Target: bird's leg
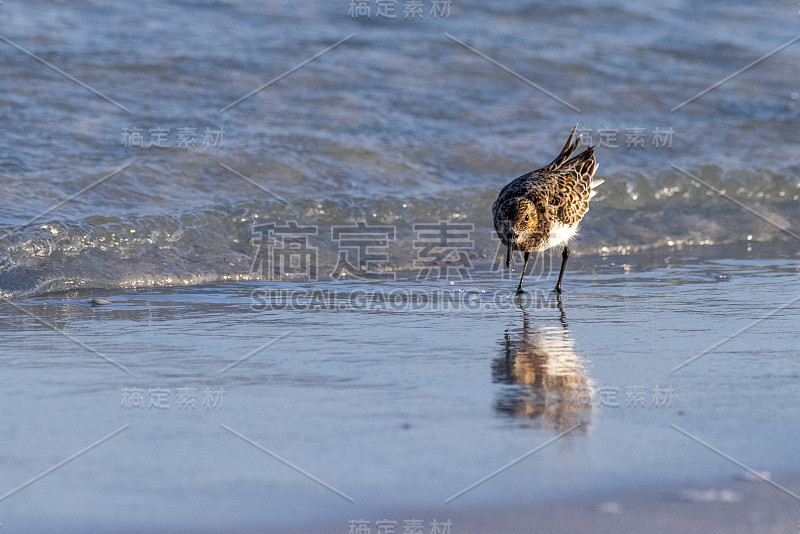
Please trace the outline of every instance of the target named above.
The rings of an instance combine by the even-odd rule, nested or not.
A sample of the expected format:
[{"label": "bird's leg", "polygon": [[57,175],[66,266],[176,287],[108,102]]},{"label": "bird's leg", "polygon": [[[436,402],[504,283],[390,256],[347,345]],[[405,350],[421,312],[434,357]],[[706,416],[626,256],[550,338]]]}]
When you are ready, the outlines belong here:
[{"label": "bird's leg", "polygon": [[528,260],[529,260],[530,252],[524,252],[524,263],[520,280],[516,293],[519,294],[523,293],[523,289],[522,289],[524,277],[526,272]]},{"label": "bird's leg", "polygon": [[562,255],[562,262],[558,279],[557,283],[555,287],[555,293],[561,293],[561,284],[565,268],[569,255],[569,250],[567,245],[565,243]]},{"label": "bird's leg", "polygon": [[560,293],[556,293],[557,303],[560,313],[560,321],[564,330],[567,335],[568,333],[568,325],[566,321],[566,315],[562,300]]}]

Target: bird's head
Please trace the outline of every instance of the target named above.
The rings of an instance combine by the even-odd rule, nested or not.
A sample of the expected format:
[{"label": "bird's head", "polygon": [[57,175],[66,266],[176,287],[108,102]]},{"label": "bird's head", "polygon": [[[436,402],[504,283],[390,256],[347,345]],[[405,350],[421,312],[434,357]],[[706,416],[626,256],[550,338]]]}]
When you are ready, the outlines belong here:
[{"label": "bird's head", "polygon": [[522,248],[524,243],[538,233],[540,216],[534,203],[525,198],[514,198],[507,201],[498,207],[495,225],[497,233],[505,243],[510,243],[517,248]]},{"label": "bird's head", "polygon": [[495,222],[495,228],[498,235],[508,248],[507,259],[507,266],[510,266],[511,249],[524,250],[529,249],[529,244],[537,241],[540,233],[540,216],[534,203],[523,197],[518,197],[509,200],[498,206]]}]

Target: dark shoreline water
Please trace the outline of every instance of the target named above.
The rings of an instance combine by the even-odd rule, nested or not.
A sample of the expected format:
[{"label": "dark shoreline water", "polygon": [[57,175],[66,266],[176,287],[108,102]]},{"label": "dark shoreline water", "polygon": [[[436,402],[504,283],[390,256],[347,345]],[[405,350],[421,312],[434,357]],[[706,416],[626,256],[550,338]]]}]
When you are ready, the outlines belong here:
[{"label": "dark shoreline water", "polygon": [[[184,214],[141,218],[91,217],[80,222],[54,221],[13,228],[0,241],[0,294],[7,298],[21,298],[77,288],[104,289],[211,283],[232,280],[326,281],[345,275],[368,280],[404,276],[445,275],[449,264],[451,271],[493,271],[503,277],[502,246],[487,222],[492,193],[477,198],[461,197],[454,208],[445,198],[403,202],[390,200],[355,207],[351,201],[346,209],[326,203],[303,209],[263,209],[260,204],[244,204]],[[602,195],[587,217],[571,247],[575,253],[604,257],[615,254],[637,254],[652,250],[667,256],[673,248],[699,245],[793,250],[795,233],[788,222],[798,219],[798,202],[754,203],[754,213],[747,213],[731,200],[717,196],[702,205],[672,205],[665,203],[644,209],[614,208]],[[550,251],[537,258],[551,268],[558,251]],[[340,255],[346,254],[350,268],[341,269]],[[294,235],[297,248],[285,241],[287,235]]]}]

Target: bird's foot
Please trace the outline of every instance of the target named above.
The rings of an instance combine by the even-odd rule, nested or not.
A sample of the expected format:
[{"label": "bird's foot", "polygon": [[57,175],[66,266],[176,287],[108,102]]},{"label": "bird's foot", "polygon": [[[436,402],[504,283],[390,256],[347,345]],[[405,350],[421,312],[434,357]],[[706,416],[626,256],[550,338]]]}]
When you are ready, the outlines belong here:
[{"label": "bird's foot", "polygon": [[560,286],[556,286],[554,289],[554,293],[561,295],[562,291]]}]

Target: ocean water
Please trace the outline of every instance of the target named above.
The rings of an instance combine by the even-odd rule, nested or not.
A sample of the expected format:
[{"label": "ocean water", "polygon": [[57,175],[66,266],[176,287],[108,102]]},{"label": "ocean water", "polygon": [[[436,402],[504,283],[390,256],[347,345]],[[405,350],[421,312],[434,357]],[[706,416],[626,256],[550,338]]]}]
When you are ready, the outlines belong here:
[{"label": "ocean water", "polygon": [[[12,531],[234,531],[324,528],[347,533],[350,521],[423,517],[426,525],[464,510],[567,502],[634,488],[733,479],[743,471],[669,425],[676,426],[775,479],[797,474],[797,298],[800,204],[798,5],[788,2],[442,2],[386,2],[0,2],[0,306],[3,417],[0,422],[0,529]],[[551,292],[561,255],[557,250],[537,256],[522,301],[510,294],[520,270],[504,270],[489,212],[499,189],[512,178],[551,162],[576,122],[586,145],[595,145],[602,185],[575,241],[560,300]],[[459,492],[516,459],[517,463],[465,493]]]},{"label": "ocean water", "polygon": [[[0,187],[0,292],[7,297],[24,297],[62,289],[137,287],[263,278],[254,268],[256,224],[296,222],[319,232],[307,244],[317,248],[320,279],[329,278],[341,248],[331,238],[331,227],[362,223],[395,226],[395,240],[379,270],[414,268],[415,225],[449,221],[473,226],[472,259],[493,258],[496,246],[488,213],[498,190],[511,179],[551,161],[577,122],[587,144],[596,144],[601,177],[606,180],[574,246],[577,254],[669,247],[669,243],[719,244],[788,238],[782,230],[798,219],[798,120],[797,45],[789,45],[695,100],[691,98],[797,36],[797,6],[790,3],[602,2],[586,6],[581,3],[455,2],[443,13],[430,0],[420,16],[405,18],[405,3],[398,2],[392,19],[371,2],[370,15],[351,16],[348,1],[309,5],[290,2],[164,2],[129,5],[102,3],[5,2],[0,9],[2,43]],[[744,212],[731,198],[760,212],[764,220]],[[86,85],[102,97],[47,66],[44,61]],[[270,276],[301,275],[287,268]]]}]

